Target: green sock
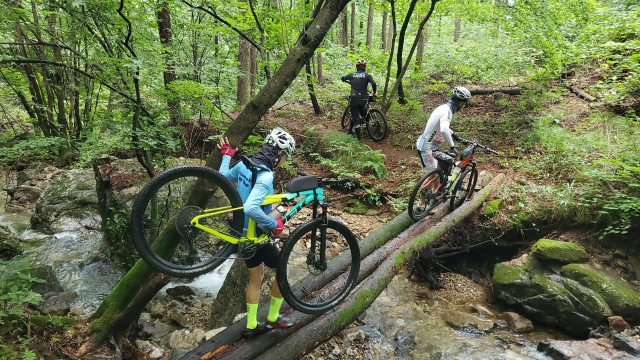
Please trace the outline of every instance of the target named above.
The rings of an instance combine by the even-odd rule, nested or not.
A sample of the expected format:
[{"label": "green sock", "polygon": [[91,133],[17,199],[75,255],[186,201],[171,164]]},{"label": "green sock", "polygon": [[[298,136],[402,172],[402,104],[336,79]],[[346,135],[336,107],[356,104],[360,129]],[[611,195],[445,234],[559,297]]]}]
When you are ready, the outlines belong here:
[{"label": "green sock", "polygon": [[267,320],[271,322],[274,322],[278,319],[280,311],[281,306],[283,302],[283,298],[277,298],[272,296],[271,299],[269,311],[267,318]]},{"label": "green sock", "polygon": [[257,326],[257,316],[258,304],[253,304],[247,303],[247,329],[255,329]]}]

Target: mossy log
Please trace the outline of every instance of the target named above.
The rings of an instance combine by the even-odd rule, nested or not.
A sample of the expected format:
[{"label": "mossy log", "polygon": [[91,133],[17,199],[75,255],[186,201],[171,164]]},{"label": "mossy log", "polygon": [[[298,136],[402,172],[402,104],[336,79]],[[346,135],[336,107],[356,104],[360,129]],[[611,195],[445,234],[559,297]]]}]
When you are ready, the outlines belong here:
[{"label": "mossy log", "polygon": [[470,89],[470,93],[473,95],[488,95],[496,93],[502,93],[510,95],[520,95],[521,93],[521,89],[519,88],[497,88],[493,89]]},{"label": "mossy log", "polygon": [[420,251],[460,223],[484,202],[491,191],[492,191],[503,181],[504,175],[500,173],[492,182],[469,201],[423,233],[393,252],[346,300],[333,311],[324,314],[311,324],[296,331],[290,336],[265,352],[255,359],[265,360],[272,359],[282,360],[289,359],[298,359],[313,350],[317,345],[326,341],[343,329],[352,322],[370,306],[393,278],[409,259],[418,255]]}]

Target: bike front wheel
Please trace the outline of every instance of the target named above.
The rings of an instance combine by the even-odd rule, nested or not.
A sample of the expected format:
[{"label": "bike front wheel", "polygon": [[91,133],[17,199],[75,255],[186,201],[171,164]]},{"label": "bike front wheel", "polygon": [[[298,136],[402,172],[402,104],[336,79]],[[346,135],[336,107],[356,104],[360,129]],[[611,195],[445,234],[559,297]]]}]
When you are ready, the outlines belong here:
[{"label": "bike front wheel", "polygon": [[367,131],[372,140],[379,142],[383,140],[386,136],[388,131],[386,118],[380,110],[376,109],[371,109],[368,116]]},{"label": "bike front wheel", "polygon": [[[339,221],[329,218],[325,225],[323,219],[319,217],[303,224],[294,231],[282,248],[276,273],[278,284],[284,298],[294,309],[306,313],[321,313],[333,308],[346,298],[356,285],[360,266],[360,252],[357,239],[348,227]],[[329,275],[332,269],[327,264],[331,265],[330,261],[346,250],[351,263],[341,273],[346,275],[344,280],[327,290],[320,289],[322,280]]]},{"label": "bike front wheel", "polygon": [[350,126],[351,120],[351,114],[349,106],[347,106],[342,115],[341,122],[341,124],[342,128],[346,128]]},{"label": "bike front wheel", "polygon": [[472,197],[476,184],[478,176],[477,168],[469,167],[463,171],[461,175],[454,188],[452,196],[450,202],[450,210],[452,211],[461,206],[464,202]]},{"label": "bike front wheel", "polygon": [[[228,179],[215,170],[202,166],[182,166],[165,171],[150,181],[140,192],[133,205],[131,217],[134,244],[141,257],[155,270],[174,277],[191,278],[208,272],[218,267],[235,252],[236,246],[216,236],[191,225],[191,220],[196,216],[204,214],[205,209],[220,209],[219,214],[201,218],[199,223],[220,232],[237,238],[241,237],[244,220],[241,197]],[[232,208],[241,208],[235,211],[224,211]]]},{"label": "bike front wheel", "polygon": [[423,175],[414,188],[409,199],[408,212],[410,217],[415,221],[421,220],[429,214],[440,202],[438,193],[441,189],[444,183],[444,172],[440,169],[436,169]]}]

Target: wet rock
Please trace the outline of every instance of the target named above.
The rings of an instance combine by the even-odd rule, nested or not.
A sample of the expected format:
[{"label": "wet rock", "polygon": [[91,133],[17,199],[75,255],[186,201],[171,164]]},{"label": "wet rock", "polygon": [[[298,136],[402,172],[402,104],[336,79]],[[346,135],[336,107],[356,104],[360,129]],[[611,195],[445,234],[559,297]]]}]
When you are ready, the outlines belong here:
[{"label": "wet rock", "polygon": [[22,248],[20,244],[19,239],[12,237],[7,236],[5,237],[3,233],[0,232],[0,260],[10,260],[19,255],[22,254]]},{"label": "wet rock", "polygon": [[[98,200],[95,185],[94,175],[92,169],[73,169],[60,174],[52,179],[47,185],[37,202],[35,212],[31,219],[31,223],[34,229],[50,234],[68,230],[69,219],[81,219],[94,216],[98,216]],[[77,228],[82,227],[78,223]]]},{"label": "wet rock", "polygon": [[46,315],[59,316],[63,316],[70,312],[70,304],[78,297],[77,293],[73,292],[63,292],[48,297],[39,308],[40,312]]},{"label": "wet rock", "polygon": [[184,337],[183,342],[194,346],[194,347],[199,345],[205,338],[206,334],[204,330],[202,329],[195,329],[195,330],[188,332]]},{"label": "wet rock", "polygon": [[588,260],[588,256],[585,250],[579,245],[569,242],[558,241],[549,239],[539,239],[532,247],[532,254],[540,259],[558,261],[567,264],[571,263],[584,262]]},{"label": "wet rock", "polygon": [[186,354],[192,350],[192,348],[186,347],[178,347],[174,348],[169,359],[170,360],[178,360],[185,356]]},{"label": "wet rock", "polygon": [[470,314],[458,311],[451,311],[441,315],[442,320],[446,322],[450,326],[456,329],[476,329],[481,331],[486,332],[492,329],[494,325],[493,321],[481,318],[477,316]]},{"label": "wet rock", "polygon": [[533,330],[534,326],[530,320],[514,312],[506,312],[500,315],[500,319],[506,321],[509,326],[515,331],[519,333],[529,332]]},{"label": "wet rock", "polygon": [[621,360],[634,359],[626,353],[614,349],[612,342],[606,339],[589,339],[585,341],[571,341],[549,340],[544,340],[537,345],[537,350],[541,352],[555,360],[584,359],[590,359],[607,360],[612,359]]},{"label": "wet rock", "polygon": [[490,318],[495,318],[495,315],[491,310],[484,306],[480,304],[468,304],[465,306],[468,311],[483,316]]},{"label": "wet rock", "polygon": [[623,351],[635,356],[640,356],[640,343],[633,338],[623,334],[614,334],[613,337],[613,343],[615,348],[619,350]]},{"label": "wet rock", "polygon": [[158,341],[169,333],[169,327],[167,324],[160,322],[153,322],[149,313],[145,313],[147,316],[141,316],[137,324],[141,327],[141,335],[149,338],[154,341]]},{"label": "wet rock", "polygon": [[622,317],[618,316],[609,316],[608,319],[610,331],[614,333],[619,333],[632,328],[630,326]]},{"label": "wet rock", "polygon": [[180,285],[167,289],[167,295],[168,295],[175,299],[182,301],[186,300],[187,298],[191,296],[195,296],[196,294],[195,292],[191,287],[183,285]]},{"label": "wet rock", "polygon": [[158,347],[147,341],[141,340],[136,340],[136,346],[142,351],[151,359],[156,359],[161,358],[164,354],[164,350]]},{"label": "wet rock", "polygon": [[562,267],[562,274],[567,277],[577,281],[601,295],[616,315],[622,316],[626,319],[636,322],[640,321],[640,295],[636,292],[624,282],[613,278],[585,264],[569,264]]},{"label": "wet rock", "polygon": [[150,313],[151,317],[156,318],[162,318],[166,316],[167,312],[167,308],[165,304],[160,301],[156,301],[151,304]]},{"label": "wet rock", "polygon": [[19,204],[31,204],[35,203],[42,194],[43,190],[38,187],[26,185],[19,185],[15,190],[12,201]]},{"label": "wet rock", "polygon": [[[17,186],[24,184],[32,180],[38,179],[39,175],[45,175],[45,169],[50,170],[44,163],[37,162],[32,163],[26,168],[16,173],[16,182]],[[55,167],[53,170],[57,170]]]},{"label": "wet rock", "polygon": [[416,344],[415,339],[415,335],[409,330],[405,329],[401,329],[396,333],[394,341],[395,347],[395,354],[402,357],[410,355],[411,351],[415,348]]},{"label": "wet rock", "polygon": [[205,340],[208,340],[215,336],[219,333],[226,329],[226,327],[221,327],[219,328],[207,331],[205,334]]},{"label": "wet rock", "polygon": [[64,290],[58,279],[52,266],[47,265],[40,267],[32,268],[29,272],[30,276],[36,278],[40,279],[45,281],[42,283],[34,283],[31,290],[41,295],[52,292],[63,292]]},{"label": "wet rock", "polygon": [[178,312],[173,311],[170,315],[171,320],[172,320],[179,325],[186,328],[190,326],[189,322],[185,316]]}]

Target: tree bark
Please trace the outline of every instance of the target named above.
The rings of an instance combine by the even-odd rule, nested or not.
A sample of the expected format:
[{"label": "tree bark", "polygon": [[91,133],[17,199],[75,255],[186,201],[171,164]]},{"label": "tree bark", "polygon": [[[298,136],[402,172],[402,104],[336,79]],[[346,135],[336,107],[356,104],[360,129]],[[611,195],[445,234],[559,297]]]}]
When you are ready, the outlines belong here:
[{"label": "tree bark", "polygon": [[521,89],[519,88],[498,88],[494,89],[470,89],[470,93],[473,95],[486,95],[496,93],[502,93],[512,95],[520,95],[521,93]]},{"label": "tree bark", "polygon": [[384,51],[382,52],[386,51],[386,45],[387,41],[386,37],[387,27],[387,21],[388,13],[385,11],[383,11],[382,29],[381,38],[381,49]]},{"label": "tree bark", "polygon": [[[233,146],[237,146],[243,143],[266,112],[280,97],[299,73],[302,67],[311,56],[348,2],[348,0],[325,0],[324,5],[313,19],[307,31],[302,34],[280,67],[273,76],[242,111],[230,125],[224,136],[228,138]],[[97,311],[91,316],[92,340],[94,344],[104,341],[109,335],[113,325],[119,318],[136,293],[145,285],[154,272],[143,260],[139,260],[105,299]],[[177,245],[174,240],[180,237],[172,226],[167,226],[168,231],[159,235],[154,244],[154,251],[160,255],[169,253]],[[212,152],[207,161],[206,165],[213,168],[219,168],[221,157],[219,152]],[[196,191],[195,198],[203,198],[202,194]]]},{"label": "tree bark", "polygon": [[354,0],[351,4],[351,19],[350,24],[351,28],[350,35],[350,47],[351,51],[354,51],[355,45],[355,25],[356,15],[355,17],[356,11],[355,2]]},{"label": "tree bark", "polygon": [[461,20],[459,17],[455,17],[454,37],[454,43],[458,41],[459,40],[460,30],[460,24]]},{"label": "tree bark", "polygon": [[428,31],[426,27],[425,27],[421,33],[419,35],[419,42],[418,40],[416,59],[415,70],[417,71],[421,70],[423,61],[423,57],[425,45],[428,39]]},{"label": "tree bark", "polygon": [[[396,21],[394,16],[392,13],[392,18],[389,22],[387,34],[387,41],[386,48],[388,49],[393,46],[392,42],[395,42],[395,33]],[[392,2],[395,3],[395,0]],[[393,53],[393,52],[394,51],[390,52]]]},{"label": "tree bark", "polygon": [[237,58],[239,62],[239,69],[242,74],[237,77],[237,102],[240,107],[245,107],[249,103],[250,95],[250,88],[249,84],[250,72],[250,43],[243,38],[239,38],[238,54]]},{"label": "tree bark", "polygon": [[342,46],[347,47],[348,45],[348,12],[345,7],[345,9],[340,16],[339,21],[339,32],[340,42]]},{"label": "tree bark", "polygon": [[308,60],[305,66],[307,83],[310,98],[315,114],[318,115],[322,114],[322,111],[319,105],[315,92],[313,82],[314,82],[311,67],[310,60]]},{"label": "tree bark", "polygon": [[323,74],[322,69],[323,71],[322,64],[322,53],[317,53],[317,73],[318,83],[322,83],[324,79],[323,78]]},{"label": "tree bark", "polygon": [[[401,104],[406,104],[407,102],[405,99],[402,84],[402,78],[401,74],[403,62],[403,51],[406,31],[408,27],[409,23],[417,2],[417,0],[411,0],[409,7],[402,26],[399,34],[397,58],[396,82],[398,97],[399,97],[398,102]],[[389,98],[389,103],[391,100]]]},{"label": "tree bark", "polygon": [[171,125],[177,125],[182,123],[180,112],[180,102],[170,85],[176,80],[175,63],[172,54],[172,40],[171,15],[168,2],[164,1],[159,4],[159,9],[156,13],[160,41],[163,48],[163,55],[165,62],[165,68],[163,74],[167,105],[170,118]]},{"label": "tree bark", "polygon": [[369,5],[369,11],[367,25],[367,29],[366,45],[370,50],[372,43],[373,21],[374,17],[374,12],[373,5]]},{"label": "tree bark", "polygon": [[388,44],[390,44],[390,49],[386,72],[385,83],[383,93],[383,110],[385,104],[389,103],[387,95],[388,86],[391,74],[391,70],[394,52],[396,34],[395,31],[396,24],[395,7],[395,0],[390,0],[391,8],[391,20],[389,23],[389,39]]},{"label": "tree bark", "polygon": [[591,102],[596,100],[596,98],[590,95],[584,91],[575,86],[566,84],[570,90],[580,97],[590,102]]},{"label": "tree bark", "polygon": [[311,324],[296,331],[290,336],[256,358],[260,360],[276,359],[281,360],[298,359],[329,339],[347,326],[361,315],[375,300],[393,278],[407,262],[410,259],[417,256],[421,250],[428,246],[462,221],[483,203],[491,192],[499,185],[504,177],[503,173],[499,174],[492,183],[479,192],[475,194],[473,198],[454,211],[440,222],[391,253],[376,269],[345,301],[332,311],[324,314]]},{"label": "tree bark", "polygon": [[250,70],[251,76],[250,87],[251,89],[250,94],[252,98],[255,94],[257,78],[257,50],[253,45],[250,49],[250,55],[251,63]]}]

